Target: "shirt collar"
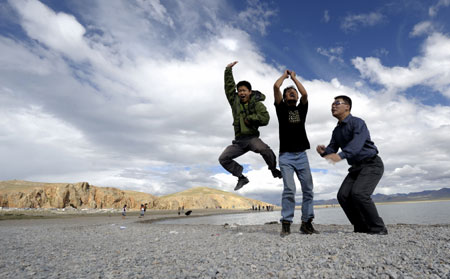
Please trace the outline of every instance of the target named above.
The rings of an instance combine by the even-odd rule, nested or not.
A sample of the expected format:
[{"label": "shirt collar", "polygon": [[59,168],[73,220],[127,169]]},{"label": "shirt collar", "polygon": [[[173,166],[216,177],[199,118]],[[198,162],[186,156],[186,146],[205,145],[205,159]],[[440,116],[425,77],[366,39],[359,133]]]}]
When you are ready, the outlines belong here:
[{"label": "shirt collar", "polygon": [[338,125],[347,124],[353,117],[350,113],[347,117],[340,122],[338,120]]}]

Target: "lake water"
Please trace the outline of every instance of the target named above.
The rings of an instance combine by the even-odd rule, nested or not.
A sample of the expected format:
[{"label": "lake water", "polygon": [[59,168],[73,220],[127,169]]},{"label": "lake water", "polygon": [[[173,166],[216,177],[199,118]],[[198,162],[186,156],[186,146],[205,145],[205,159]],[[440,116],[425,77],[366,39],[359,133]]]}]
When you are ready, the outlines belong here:
[{"label": "lake water", "polygon": [[[396,224],[400,223],[409,224],[450,224],[450,201],[436,201],[432,202],[403,203],[393,204],[387,204],[377,205],[378,212],[386,224]],[[230,224],[249,225],[260,225],[268,222],[279,221],[281,215],[280,211],[264,212],[252,211],[248,213],[219,215],[198,217],[186,217],[161,221],[157,222],[159,224],[205,224],[222,225],[226,223]],[[314,223],[319,224],[350,224],[343,211],[340,207],[321,208],[315,209],[315,216]],[[297,209],[295,212],[294,223],[300,223],[301,211]]]}]

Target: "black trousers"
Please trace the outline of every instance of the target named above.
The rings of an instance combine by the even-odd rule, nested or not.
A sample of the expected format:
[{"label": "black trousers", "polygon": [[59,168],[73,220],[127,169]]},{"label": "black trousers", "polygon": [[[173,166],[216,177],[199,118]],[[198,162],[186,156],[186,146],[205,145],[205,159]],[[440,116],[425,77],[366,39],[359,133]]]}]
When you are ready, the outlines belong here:
[{"label": "black trousers", "polygon": [[233,140],[232,145],[229,145],[222,153],[219,158],[220,164],[229,172],[238,178],[242,174],[243,168],[239,163],[237,163],[234,159],[250,151],[261,154],[263,158],[271,171],[276,168],[276,156],[270,147],[266,144],[258,137],[253,137],[251,138],[241,139],[237,140]]},{"label": "black trousers", "polygon": [[353,165],[349,168],[349,172],[338,191],[337,198],[349,221],[353,224],[355,232],[378,232],[384,229],[385,227],[383,220],[378,214],[376,207],[371,197],[384,172],[384,166],[380,156],[376,156],[362,161],[361,164]]}]

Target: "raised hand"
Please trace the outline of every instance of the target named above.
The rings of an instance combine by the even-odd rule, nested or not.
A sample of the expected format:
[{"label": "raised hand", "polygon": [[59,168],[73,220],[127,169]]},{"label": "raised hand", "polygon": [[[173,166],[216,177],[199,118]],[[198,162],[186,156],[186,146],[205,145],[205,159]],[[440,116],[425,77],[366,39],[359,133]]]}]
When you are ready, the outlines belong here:
[{"label": "raised hand", "polygon": [[238,61],[236,61],[229,63],[226,67],[228,68],[232,68],[234,65],[238,63]]},{"label": "raised hand", "polygon": [[295,71],[289,71],[289,73],[291,77],[291,79],[295,79],[296,78],[296,74]]}]

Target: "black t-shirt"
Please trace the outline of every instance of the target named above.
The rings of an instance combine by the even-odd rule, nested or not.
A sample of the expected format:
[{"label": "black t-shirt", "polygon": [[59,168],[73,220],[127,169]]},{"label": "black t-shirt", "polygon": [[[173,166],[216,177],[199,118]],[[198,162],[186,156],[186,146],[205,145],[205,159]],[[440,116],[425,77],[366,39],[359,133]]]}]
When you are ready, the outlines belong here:
[{"label": "black t-shirt", "polygon": [[310,148],[310,144],[307,137],[305,127],[305,122],[308,109],[308,101],[305,105],[300,102],[296,107],[287,106],[283,100],[278,106],[275,102],[275,106],[279,124],[280,152],[280,153],[287,152],[300,152]]}]

